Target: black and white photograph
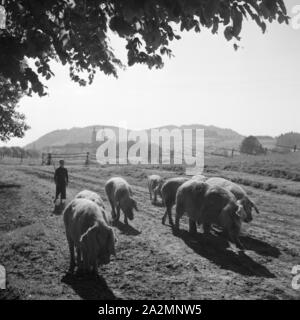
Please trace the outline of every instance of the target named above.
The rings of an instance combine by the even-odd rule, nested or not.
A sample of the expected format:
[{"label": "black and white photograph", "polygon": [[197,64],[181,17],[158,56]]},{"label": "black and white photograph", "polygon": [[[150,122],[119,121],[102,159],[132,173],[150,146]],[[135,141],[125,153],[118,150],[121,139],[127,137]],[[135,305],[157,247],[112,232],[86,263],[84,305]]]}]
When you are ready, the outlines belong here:
[{"label": "black and white photograph", "polygon": [[[0,0],[0,300],[95,300],[97,308],[88,310],[98,317],[124,317],[164,315],[192,315],[200,317],[205,311],[205,300],[300,300],[300,0],[4,0]],[[133,304],[139,301],[148,301],[138,309]]]}]

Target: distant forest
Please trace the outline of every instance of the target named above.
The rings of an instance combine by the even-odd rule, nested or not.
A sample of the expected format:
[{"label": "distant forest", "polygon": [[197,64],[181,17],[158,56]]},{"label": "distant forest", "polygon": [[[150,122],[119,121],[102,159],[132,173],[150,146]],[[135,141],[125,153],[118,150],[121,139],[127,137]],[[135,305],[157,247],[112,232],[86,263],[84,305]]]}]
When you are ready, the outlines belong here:
[{"label": "distant forest", "polygon": [[24,158],[38,158],[40,155],[39,151],[31,149],[26,149],[19,147],[0,147],[0,156],[1,158],[5,157]]},{"label": "distant forest", "polygon": [[299,149],[300,145],[300,133],[291,132],[280,135],[277,139],[277,145],[280,146],[284,146],[293,148],[296,145]]}]

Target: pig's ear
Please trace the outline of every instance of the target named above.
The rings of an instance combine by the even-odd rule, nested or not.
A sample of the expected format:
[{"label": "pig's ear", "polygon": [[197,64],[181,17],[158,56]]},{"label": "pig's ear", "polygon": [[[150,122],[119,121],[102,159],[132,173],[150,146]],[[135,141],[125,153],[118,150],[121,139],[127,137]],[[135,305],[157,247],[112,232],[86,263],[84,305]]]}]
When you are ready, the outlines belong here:
[{"label": "pig's ear", "polygon": [[98,231],[97,228],[97,224],[94,224],[92,227],[88,228],[88,230],[80,237],[80,241],[79,239],[81,245],[86,248],[90,248],[91,250],[95,250],[99,241],[98,240],[97,235]]},{"label": "pig's ear", "polygon": [[115,243],[116,245],[117,240],[113,231],[114,230],[110,228],[108,231],[108,243],[109,253],[112,255],[116,256],[115,247]]},{"label": "pig's ear", "polygon": [[244,209],[243,204],[242,206],[239,202],[237,205],[238,207],[235,213],[235,215],[242,219],[244,219],[246,217],[246,213]]},{"label": "pig's ear", "polygon": [[137,202],[133,199],[132,198],[133,208],[137,211],[139,211],[137,206]]},{"label": "pig's ear", "polygon": [[251,206],[253,207],[257,214],[259,214],[260,213],[256,205],[251,201],[250,202]]}]

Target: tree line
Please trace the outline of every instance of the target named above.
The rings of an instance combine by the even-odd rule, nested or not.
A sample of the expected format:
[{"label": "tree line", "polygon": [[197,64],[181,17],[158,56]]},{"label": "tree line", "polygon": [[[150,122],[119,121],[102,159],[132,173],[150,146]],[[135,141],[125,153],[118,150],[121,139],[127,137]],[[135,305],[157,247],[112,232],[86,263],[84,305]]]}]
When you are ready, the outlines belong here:
[{"label": "tree line", "polygon": [[300,133],[292,132],[288,132],[290,133],[282,134],[277,138],[277,144],[281,146],[285,146],[293,148],[295,146],[296,146],[300,147]]},{"label": "tree line", "polygon": [[[281,134],[276,140],[276,147],[270,151],[276,152],[287,153],[292,151],[297,152],[295,151],[299,150],[300,144],[300,133],[299,133],[289,132],[291,133]],[[241,144],[240,148],[240,152],[246,154],[250,154],[257,155],[266,154],[268,151],[268,149],[263,147],[257,137],[253,136],[249,136],[245,138],[244,138]]]},{"label": "tree line", "polygon": [[19,158],[39,158],[40,156],[40,152],[36,150],[32,149],[26,149],[19,147],[7,147],[3,146],[5,147],[0,147],[0,158],[8,157]]}]

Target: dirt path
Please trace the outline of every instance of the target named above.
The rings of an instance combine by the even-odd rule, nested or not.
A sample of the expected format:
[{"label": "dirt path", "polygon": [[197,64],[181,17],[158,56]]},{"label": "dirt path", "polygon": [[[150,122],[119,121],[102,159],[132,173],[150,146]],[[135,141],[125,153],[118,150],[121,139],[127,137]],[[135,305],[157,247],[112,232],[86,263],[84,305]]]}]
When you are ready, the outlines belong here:
[{"label": "dirt path", "polygon": [[[164,208],[151,205],[145,186],[146,173],[141,170],[125,172],[124,177],[132,184],[140,211],[136,215],[134,220],[128,228],[121,221],[115,229],[118,237],[117,256],[110,264],[101,268],[99,279],[79,279],[75,277],[65,276],[69,257],[63,226],[62,217],[51,215],[54,188],[52,180],[53,168],[37,167],[17,167],[1,166],[0,171],[0,228],[1,232],[0,261],[7,269],[9,289],[6,293],[9,297],[19,297],[23,299],[111,299],[116,298],[139,299],[277,299],[300,298],[300,292],[291,288],[291,270],[294,264],[300,264],[300,238],[299,234],[300,220],[299,214],[300,198],[247,188],[263,212],[249,225],[245,225],[245,231],[242,240],[247,249],[245,254],[239,254],[235,248],[229,247],[225,239],[219,236],[214,237],[210,240],[204,238],[201,229],[196,237],[190,237],[187,231],[187,226],[183,220],[181,236],[174,237],[169,226],[162,226],[161,219]],[[99,192],[104,199],[103,185],[112,172],[105,169],[75,169],[71,171],[71,182],[68,194],[70,199],[79,191],[86,188]]]}]

